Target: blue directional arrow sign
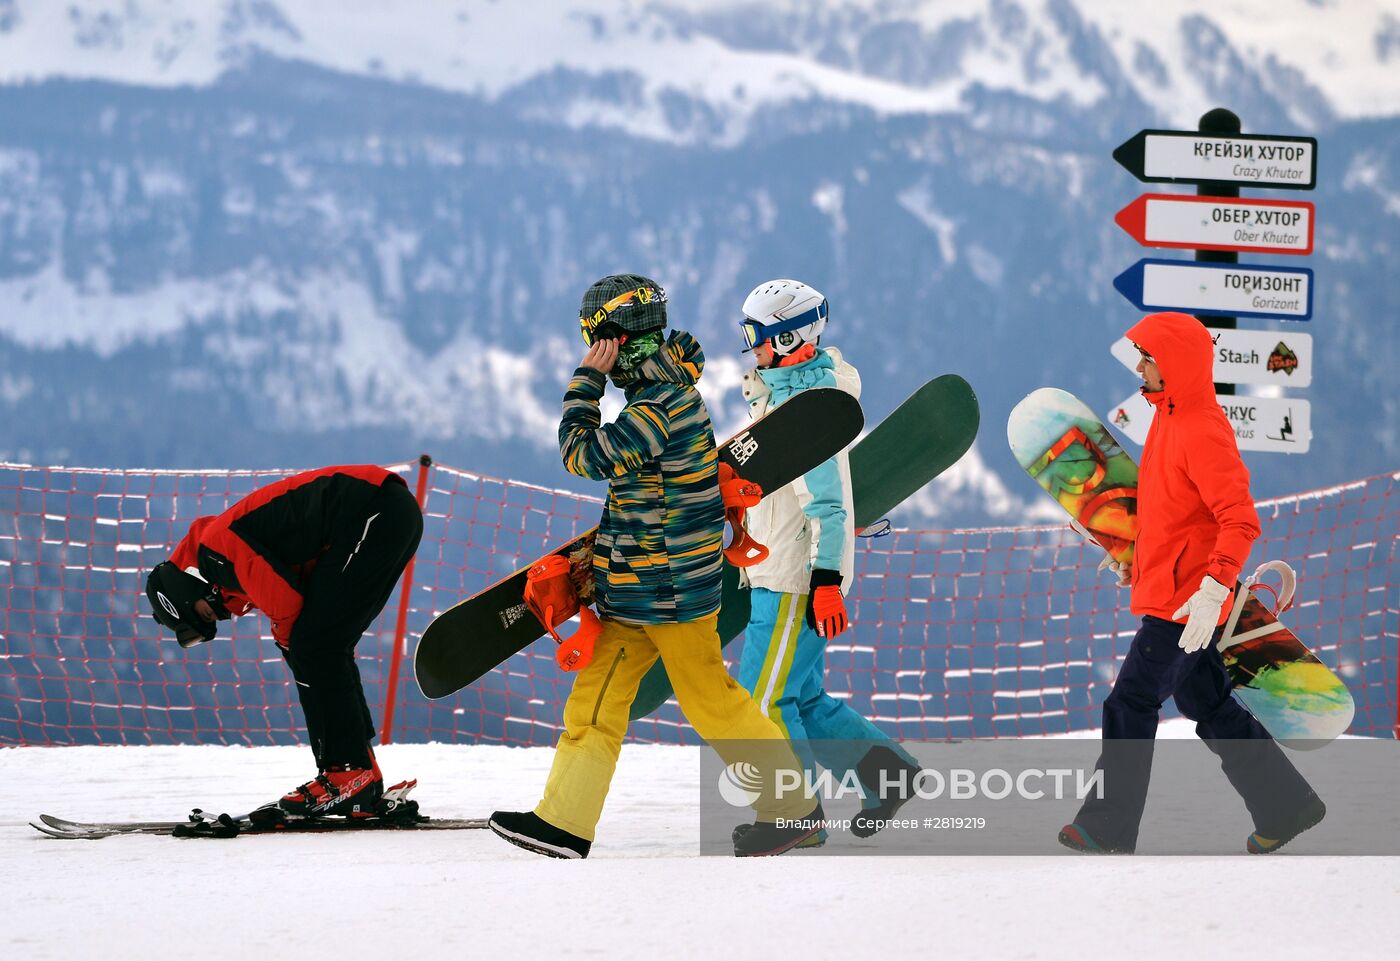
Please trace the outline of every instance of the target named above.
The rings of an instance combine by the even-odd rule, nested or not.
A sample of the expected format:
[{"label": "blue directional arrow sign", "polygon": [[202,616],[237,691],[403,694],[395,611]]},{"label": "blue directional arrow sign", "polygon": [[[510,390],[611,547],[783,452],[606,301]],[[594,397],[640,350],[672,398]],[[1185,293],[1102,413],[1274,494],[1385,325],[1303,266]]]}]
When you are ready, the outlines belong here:
[{"label": "blue directional arrow sign", "polygon": [[1298,321],[1310,320],[1313,312],[1313,270],[1305,268],[1251,266],[1246,265],[1143,258],[1114,279],[1114,287],[1140,310],[1179,310],[1193,314],[1226,316],[1280,318]]}]

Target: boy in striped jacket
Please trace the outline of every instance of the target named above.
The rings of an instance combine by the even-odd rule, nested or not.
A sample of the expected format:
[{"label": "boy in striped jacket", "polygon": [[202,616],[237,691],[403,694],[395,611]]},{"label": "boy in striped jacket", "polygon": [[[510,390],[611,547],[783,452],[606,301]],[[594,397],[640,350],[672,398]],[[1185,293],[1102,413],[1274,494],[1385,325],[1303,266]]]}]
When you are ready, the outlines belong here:
[{"label": "boy in striped jacket", "polygon": [[[580,320],[588,352],[568,384],[559,431],[560,454],[570,473],[610,483],[594,549],[595,598],[602,625],[591,660],[578,674],[564,709],[564,727],[541,802],[530,812],[495,812],[489,822],[494,833],[532,852],[559,858],[584,858],[590,851],[640,680],[659,656],[664,662],[683,713],[701,736],[713,743],[727,764],[753,763],[771,785],[777,768],[797,769],[798,764],[779,731],[724,669],[717,628],[721,591],[724,510],[718,480],[718,454],[707,409],[696,387],[705,359],[693,336],[677,329],[666,335],[666,295],[655,282],[639,275],[613,275],[597,281],[584,295]],[[821,810],[802,792],[789,792],[786,800],[766,789],[754,804],[760,818],[735,849],[736,855],[780,854],[816,832]],[[626,392],[626,407],[613,423],[602,425],[599,407],[609,377]],[[804,822],[798,827],[777,827],[779,820]]]}]

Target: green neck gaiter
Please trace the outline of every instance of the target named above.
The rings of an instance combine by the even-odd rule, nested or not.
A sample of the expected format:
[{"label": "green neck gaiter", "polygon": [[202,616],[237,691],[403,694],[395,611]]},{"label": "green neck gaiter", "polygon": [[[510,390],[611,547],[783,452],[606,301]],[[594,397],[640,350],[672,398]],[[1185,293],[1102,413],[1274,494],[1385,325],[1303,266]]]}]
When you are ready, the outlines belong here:
[{"label": "green neck gaiter", "polygon": [[623,374],[631,374],[643,362],[658,350],[664,342],[664,330],[654,330],[630,337],[621,347],[615,366],[616,371]]}]

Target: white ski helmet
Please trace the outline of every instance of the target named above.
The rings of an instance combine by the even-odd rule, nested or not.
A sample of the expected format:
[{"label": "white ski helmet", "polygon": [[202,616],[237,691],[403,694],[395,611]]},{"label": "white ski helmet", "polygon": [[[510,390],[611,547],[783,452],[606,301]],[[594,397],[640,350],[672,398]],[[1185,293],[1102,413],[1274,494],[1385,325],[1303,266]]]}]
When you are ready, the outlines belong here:
[{"label": "white ski helmet", "polygon": [[744,319],[740,322],[748,351],[766,341],[770,342],[776,355],[786,357],[806,344],[816,345],[826,325],[828,306],[826,298],[817,289],[792,279],[775,279],[760,284],[751,291],[743,305]]}]

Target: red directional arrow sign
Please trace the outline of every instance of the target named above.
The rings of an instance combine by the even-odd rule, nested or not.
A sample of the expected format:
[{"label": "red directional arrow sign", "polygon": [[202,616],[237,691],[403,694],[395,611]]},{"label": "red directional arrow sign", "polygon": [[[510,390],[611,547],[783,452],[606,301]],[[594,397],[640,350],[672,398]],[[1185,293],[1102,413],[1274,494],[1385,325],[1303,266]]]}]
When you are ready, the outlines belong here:
[{"label": "red directional arrow sign", "polygon": [[1305,255],[1312,253],[1314,233],[1314,205],[1310,202],[1228,198],[1171,194],[1143,194],[1115,214],[1115,222],[1144,246],[1232,251],[1247,251]]}]

